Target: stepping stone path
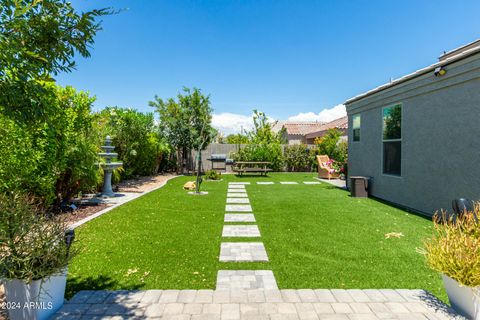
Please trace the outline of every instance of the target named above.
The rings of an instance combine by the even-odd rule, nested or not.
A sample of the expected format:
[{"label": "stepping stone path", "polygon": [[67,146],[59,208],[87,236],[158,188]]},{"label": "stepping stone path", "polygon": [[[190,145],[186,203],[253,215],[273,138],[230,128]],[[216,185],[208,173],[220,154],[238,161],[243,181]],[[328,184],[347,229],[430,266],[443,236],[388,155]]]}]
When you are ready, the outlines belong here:
[{"label": "stepping stone path", "polygon": [[257,182],[258,185],[270,185],[274,184],[274,182]]},{"label": "stepping stone path", "polygon": [[230,204],[227,204],[226,207],[226,212],[252,212],[252,207],[249,205]]},{"label": "stepping stone path", "polygon": [[228,192],[227,195],[228,198],[248,198],[248,195],[245,193]]},{"label": "stepping stone path", "polygon": [[272,270],[219,270],[217,276],[217,284],[216,286],[217,290],[230,289],[256,289],[275,290],[279,290],[274,276]]},{"label": "stepping stone path", "polygon": [[227,204],[248,204],[250,203],[248,198],[227,198]]},{"label": "stepping stone path", "polygon": [[260,232],[257,225],[225,225],[223,228],[222,237],[260,237]]},{"label": "stepping stone path", "polygon": [[255,218],[253,214],[225,214],[224,222],[256,222]]},{"label": "stepping stone path", "polygon": [[307,185],[316,185],[321,184],[320,182],[316,181],[304,181],[303,183]]},{"label": "stepping stone path", "polygon": [[245,189],[245,185],[229,185],[229,188],[232,189]]},{"label": "stepping stone path", "polygon": [[287,182],[289,181],[285,182],[281,181],[283,182],[280,182],[280,184],[287,185],[294,185],[299,183],[296,182]]},{"label": "stepping stone path", "polygon": [[259,242],[221,242],[220,259],[218,260],[225,262],[246,262],[269,261],[268,257],[263,243]]},{"label": "stepping stone path", "polygon": [[229,190],[228,188],[227,192],[232,193],[246,193],[246,190],[244,189],[233,189],[229,187]]}]

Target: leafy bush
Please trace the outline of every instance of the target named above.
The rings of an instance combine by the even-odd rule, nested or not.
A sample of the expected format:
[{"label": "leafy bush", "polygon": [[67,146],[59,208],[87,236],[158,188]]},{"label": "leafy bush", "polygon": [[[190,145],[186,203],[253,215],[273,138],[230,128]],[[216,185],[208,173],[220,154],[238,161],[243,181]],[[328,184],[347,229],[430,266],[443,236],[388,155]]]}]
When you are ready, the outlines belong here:
[{"label": "leafy bush", "polygon": [[135,110],[115,107],[103,110],[99,115],[99,121],[104,127],[103,131],[104,139],[107,134],[111,135],[118,157],[123,163],[124,171],[121,173],[123,178],[130,178],[136,176],[146,176],[158,173],[163,156],[168,152],[168,146],[163,140],[159,133],[158,127],[154,124],[154,118],[152,113],[142,113]]},{"label": "leafy bush", "polygon": [[435,233],[432,238],[425,242],[425,251],[427,262],[431,268],[448,276],[465,286],[476,287],[480,287],[480,203],[477,203],[473,212],[468,212],[456,218],[452,217],[448,218],[445,212],[434,217]]},{"label": "leafy bush", "polygon": [[314,162],[314,150],[309,149],[306,145],[302,144],[297,145],[285,146],[284,150],[284,154],[286,170],[292,172],[303,172],[312,170],[312,166]]},{"label": "leafy bush", "polygon": [[335,128],[329,130],[325,136],[315,139],[315,143],[317,148],[316,153],[322,155],[328,155],[330,159],[335,160],[335,164],[337,172],[347,174],[348,148],[348,144],[344,141],[340,141],[340,137],[342,136],[342,132]]},{"label": "leafy bush", "polygon": [[269,144],[250,144],[243,147],[238,152],[233,154],[234,161],[261,161],[270,162],[270,168],[275,171],[281,171],[284,165],[284,161],[282,147],[279,143],[271,143]]},{"label": "leafy bush", "polygon": [[283,141],[282,136],[282,132],[274,133],[272,130],[271,125],[265,113],[254,110],[253,120],[254,124],[254,129],[247,133],[249,144],[240,149],[237,153],[233,153],[232,156],[235,161],[263,161],[271,163],[270,168],[275,171],[279,171],[283,170],[284,164],[284,160],[282,146]]},{"label": "leafy bush", "polygon": [[65,240],[66,224],[50,219],[41,212],[39,205],[31,197],[18,193],[0,193],[0,279],[21,279],[27,282],[44,278],[62,271],[67,265],[74,252],[69,252]]},{"label": "leafy bush", "polygon": [[97,160],[98,145],[92,120],[91,107],[94,100],[87,93],[75,91],[72,87],[63,88],[50,84],[45,89],[42,103],[50,106],[44,109],[43,117],[36,120],[34,124],[26,124],[12,119],[0,111],[0,133],[2,137],[0,145],[0,191],[15,190],[20,190],[34,194],[43,199],[44,203],[48,205],[54,203],[58,205],[83,189],[91,189],[95,187],[99,178]]},{"label": "leafy bush", "polygon": [[215,170],[208,170],[207,172],[206,170],[204,177],[209,180],[220,180],[221,178],[221,173],[220,173]]}]

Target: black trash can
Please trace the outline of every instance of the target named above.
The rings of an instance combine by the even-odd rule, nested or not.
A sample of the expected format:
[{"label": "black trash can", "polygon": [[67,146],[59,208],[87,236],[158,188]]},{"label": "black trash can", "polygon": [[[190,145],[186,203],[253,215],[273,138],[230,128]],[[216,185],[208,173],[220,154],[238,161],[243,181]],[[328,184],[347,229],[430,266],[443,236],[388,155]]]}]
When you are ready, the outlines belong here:
[{"label": "black trash can", "polygon": [[366,198],[368,197],[369,183],[370,177],[360,176],[351,176],[350,179],[351,183],[350,187],[351,191],[351,196],[353,197]]}]

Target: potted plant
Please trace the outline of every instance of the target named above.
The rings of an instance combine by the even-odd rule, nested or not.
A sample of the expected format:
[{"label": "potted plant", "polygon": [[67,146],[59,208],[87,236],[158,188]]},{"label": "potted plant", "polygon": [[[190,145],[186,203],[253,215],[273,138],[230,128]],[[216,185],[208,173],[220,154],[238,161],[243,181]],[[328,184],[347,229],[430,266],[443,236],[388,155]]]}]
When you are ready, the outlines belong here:
[{"label": "potted plant", "polygon": [[432,238],[425,243],[425,252],[428,265],[433,269],[441,273],[446,291],[452,306],[457,312],[471,319],[480,320],[480,206],[478,202],[472,212],[465,212],[461,215],[448,217],[445,212],[434,216],[435,232]]},{"label": "potted plant", "polygon": [[24,319],[35,320],[49,319],[63,304],[66,282],[67,264],[72,255],[69,251],[69,247],[73,239],[73,231],[69,231],[63,222],[48,216],[41,210],[41,206],[29,196],[14,192],[0,194],[0,278],[4,285],[6,304],[10,320]]}]

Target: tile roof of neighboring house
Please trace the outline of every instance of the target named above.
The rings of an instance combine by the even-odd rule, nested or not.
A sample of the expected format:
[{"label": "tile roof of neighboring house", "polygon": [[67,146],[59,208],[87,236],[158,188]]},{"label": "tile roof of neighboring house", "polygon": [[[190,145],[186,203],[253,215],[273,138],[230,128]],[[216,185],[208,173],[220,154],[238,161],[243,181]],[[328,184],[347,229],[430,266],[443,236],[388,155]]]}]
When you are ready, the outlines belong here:
[{"label": "tile roof of neighboring house", "polygon": [[336,128],[339,129],[348,129],[348,118],[346,115],[345,117],[339,118],[332,121],[324,124],[317,130],[313,132],[306,134],[306,139],[311,139],[317,137],[322,136],[324,132],[330,129]]},{"label": "tile roof of neighboring house", "polygon": [[396,85],[407,81],[414,78],[418,77],[427,73],[433,71],[438,67],[442,67],[452,63],[466,58],[475,54],[480,53],[480,39],[448,52],[439,57],[439,62],[438,62],[397,79],[366,92],[349,99],[344,104],[350,104],[354,102],[362,99],[366,97],[387,89]]},{"label": "tile roof of neighboring house", "polygon": [[297,122],[283,121],[279,121],[271,127],[274,132],[277,132],[284,128],[286,129],[287,134],[296,135],[305,135],[310,132],[318,130],[324,123],[322,122]]}]

